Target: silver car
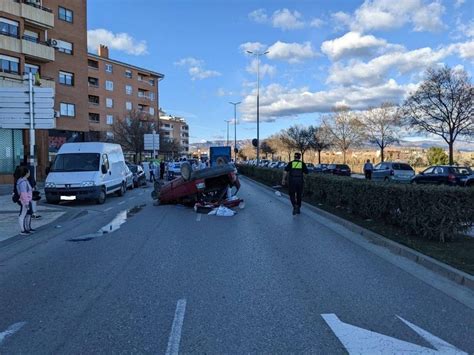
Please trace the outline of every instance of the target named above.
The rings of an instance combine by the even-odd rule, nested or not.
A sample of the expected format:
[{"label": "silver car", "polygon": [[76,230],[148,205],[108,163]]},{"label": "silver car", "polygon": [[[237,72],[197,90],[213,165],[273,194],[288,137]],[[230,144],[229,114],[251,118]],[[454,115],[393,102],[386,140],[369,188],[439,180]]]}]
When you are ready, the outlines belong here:
[{"label": "silver car", "polygon": [[410,183],[413,176],[415,176],[415,172],[413,168],[409,164],[398,162],[383,162],[375,165],[372,175],[372,180],[379,181],[391,181],[405,183]]}]

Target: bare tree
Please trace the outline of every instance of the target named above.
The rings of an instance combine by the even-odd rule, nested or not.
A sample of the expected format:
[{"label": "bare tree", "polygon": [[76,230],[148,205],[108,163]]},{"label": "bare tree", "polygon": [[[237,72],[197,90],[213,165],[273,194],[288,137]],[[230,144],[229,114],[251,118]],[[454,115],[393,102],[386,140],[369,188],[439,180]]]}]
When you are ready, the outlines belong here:
[{"label": "bare tree", "polygon": [[167,156],[169,158],[175,158],[180,154],[182,150],[182,146],[180,145],[179,141],[173,138],[171,138],[165,137],[160,135],[160,152]]},{"label": "bare tree", "polygon": [[399,141],[397,131],[397,129],[400,125],[400,113],[396,106],[390,103],[384,103],[379,107],[374,107],[370,108],[362,114],[362,121],[365,136],[370,143],[375,144],[379,147],[381,155],[381,161],[384,162],[384,154],[385,148]]},{"label": "bare tree", "polygon": [[140,156],[144,149],[144,134],[151,133],[155,125],[154,124],[149,115],[138,111],[132,111],[127,118],[115,120],[113,126],[114,140],[121,145],[124,151],[134,153],[134,161],[137,162],[137,158]]},{"label": "bare tree", "polygon": [[261,144],[260,148],[263,154],[264,152],[266,160],[268,158],[268,154],[272,154],[271,155],[273,161],[273,155],[275,154],[276,150],[277,149],[274,149],[270,143],[266,138]]},{"label": "bare tree", "polygon": [[320,127],[315,127],[314,130],[314,135],[311,144],[311,148],[318,152],[318,163],[321,164],[321,152],[331,147],[332,142],[331,137],[331,133],[326,127],[322,126]]},{"label": "bare tree", "polygon": [[448,144],[449,150],[449,164],[453,164],[453,147],[456,139],[459,135],[474,136],[474,109],[473,102],[474,90],[470,78],[465,70],[452,69],[446,66],[441,68],[431,68],[427,70],[424,80],[416,91],[410,95],[404,104],[403,114],[408,120],[412,127],[416,127],[421,132],[426,132],[430,134],[439,136]]},{"label": "bare tree", "polygon": [[[302,159],[304,162],[304,156],[305,152],[311,149],[311,143],[313,140],[315,129],[313,126],[305,127],[298,125],[294,125],[284,131],[281,138],[283,143],[287,146],[299,151],[301,154]],[[291,159],[291,155],[289,158]]]},{"label": "bare tree", "polygon": [[362,125],[357,115],[347,107],[342,107],[340,108],[335,108],[333,114],[323,122],[323,126],[331,133],[333,145],[338,148],[343,152],[343,157],[344,165],[346,162],[346,154],[348,149],[360,145],[362,138]]}]

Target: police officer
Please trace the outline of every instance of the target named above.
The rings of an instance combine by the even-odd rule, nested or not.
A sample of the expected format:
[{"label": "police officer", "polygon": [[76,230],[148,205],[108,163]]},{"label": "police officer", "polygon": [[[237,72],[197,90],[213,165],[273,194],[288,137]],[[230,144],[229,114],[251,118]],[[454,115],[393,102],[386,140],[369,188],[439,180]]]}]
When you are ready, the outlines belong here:
[{"label": "police officer", "polygon": [[287,176],[289,174],[288,183],[290,197],[293,207],[293,215],[300,214],[300,212],[304,182],[303,174],[308,174],[308,170],[306,164],[301,161],[301,154],[297,152],[294,155],[294,160],[287,165],[283,174],[282,185],[285,185]]}]

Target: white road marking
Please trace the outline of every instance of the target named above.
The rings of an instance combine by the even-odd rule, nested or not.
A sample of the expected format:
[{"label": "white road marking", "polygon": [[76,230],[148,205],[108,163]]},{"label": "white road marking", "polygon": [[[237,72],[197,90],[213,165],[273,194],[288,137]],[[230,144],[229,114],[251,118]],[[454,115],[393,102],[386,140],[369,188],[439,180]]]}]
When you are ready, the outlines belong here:
[{"label": "white road marking", "polygon": [[121,205],[125,203],[125,201],[122,201],[117,204],[120,205]]},{"label": "white road marking", "polygon": [[168,346],[166,351],[166,355],[174,355],[179,353],[179,348],[181,337],[181,332],[184,319],[185,312],[186,306],[186,299],[182,299],[177,302],[177,304],[174,319],[171,332],[168,343]]},{"label": "white road marking", "polygon": [[196,221],[200,222],[202,217],[202,214],[198,213],[196,217]]},{"label": "white road marking", "polygon": [[23,327],[26,323],[27,322],[19,322],[17,323],[16,323],[7,328],[5,331],[0,333],[0,346],[4,340],[8,337],[12,335]]},{"label": "white road marking", "polygon": [[113,207],[110,207],[104,210],[104,212],[105,212],[109,211],[113,209]]},{"label": "white road marking", "polygon": [[131,200],[137,198],[135,196],[133,197],[129,197],[128,200]]},{"label": "white road marking", "polygon": [[367,353],[388,354],[404,353],[423,354],[466,354],[452,345],[435,336],[398,316],[396,316],[434,347],[438,350],[435,350],[414,344],[391,337],[348,324],[343,322],[334,314],[322,314],[321,316],[326,322],[346,349],[349,354],[363,354]]}]

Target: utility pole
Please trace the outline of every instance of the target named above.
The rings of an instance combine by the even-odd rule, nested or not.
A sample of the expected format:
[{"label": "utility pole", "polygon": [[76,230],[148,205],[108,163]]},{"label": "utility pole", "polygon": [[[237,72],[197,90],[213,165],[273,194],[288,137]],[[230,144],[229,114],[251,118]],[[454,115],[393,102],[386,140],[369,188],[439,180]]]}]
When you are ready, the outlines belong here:
[{"label": "utility pole", "polygon": [[238,152],[237,146],[236,127],[237,127],[236,110],[236,106],[242,102],[228,102],[234,106],[234,163],[236,163],[237,159],[237,150]]},{"label": "utility pole", "polygon": [[229,123],[232,121],[230,120],[225,120],[225,121],[227,124],[227,137],[226,146],[229,146]]},{"label": "utility pole", "polygon": [[269,51],[266,51],[262,53],[261,52],[257,52],[247,51],[247,53],[251,54],[256,56],[257,60],[257,166],[259,166],[260,158],[260,151],[259,130],[259,84],[260,80],[259,75],[259,68],[260,56],[265,55],[269,53]]},{"label": "utility pole", "polygon": [[36,179],[36,172],[35,149],[35,138],[34,115],[34,111],[33,80],[33,76],[31,72],[28,73],[29,91],[29,111],[30,119],[29,140],[30,146],[29,163],[33,171],[33,178]]}]

